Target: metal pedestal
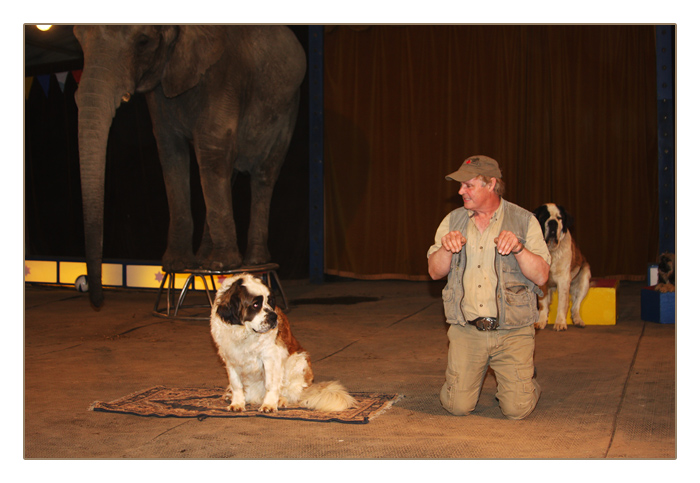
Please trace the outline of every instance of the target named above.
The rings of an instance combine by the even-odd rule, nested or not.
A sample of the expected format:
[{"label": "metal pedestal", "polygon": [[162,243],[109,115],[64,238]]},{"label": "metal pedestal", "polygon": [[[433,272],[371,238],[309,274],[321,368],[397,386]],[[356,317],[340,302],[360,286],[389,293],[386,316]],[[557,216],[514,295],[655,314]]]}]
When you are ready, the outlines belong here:
[{"label": "metal pedestal", "polygon": [[[216,295],[216,285],[214,277],[226,277],[244,273],[260,276],[272,293],[276,288],[281,295],[283,304],[280,305],[284,311],[288,309],[287,299],[277,273],[280,265],[273,263],[261,265],[242,267],[231,270],[223,270],[219,271],[195,269],[178,272],[166,272],[159,288],[157,297],[154,307],[153,314],[160,317],[196,320],[210,320],[210,311]],[[195,282],[198,277],[203,283],[205,292],[208,300],[208,304],[184,305],[185,300],[190,290],[195,290]],[[192,309],[195,308],[207,308],[206,314],[186,315],[180,312],[184,309]],[[187,274],[187,279],[180,290],[175,287],[176,274]],[[165,306],[160,308],[161,300],[164,290],[166,297]],[[211,283],[211,289],[207,281],[207,277]]]}]

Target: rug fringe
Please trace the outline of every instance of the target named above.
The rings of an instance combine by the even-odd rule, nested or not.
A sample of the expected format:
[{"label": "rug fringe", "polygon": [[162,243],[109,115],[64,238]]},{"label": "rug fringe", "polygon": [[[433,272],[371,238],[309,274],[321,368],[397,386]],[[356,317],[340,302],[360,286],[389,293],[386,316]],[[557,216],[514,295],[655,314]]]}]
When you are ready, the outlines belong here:
[{"label": "rug fringe", "polygon": [[145,392],[156,391],[156,392],[162,390],[166,389],[166,386],[161,385],[157,385],[145,391],[141,390],[129,394],[109,403],[106,403],[102,401],[95,401],[89,405],[88,411],[94,411],[98,405],[108,404],[112,404],[120,402],[126,400],[134,398],[141,395]]},{"label": "rug fringe", "polygon": [[385,407],[370,416],[368,419],[370,421],[383,414],[387,411],[393,407],[393,405],[401,400],[405,397],[403,394],[399,394],[393,399],[387,403]]}]

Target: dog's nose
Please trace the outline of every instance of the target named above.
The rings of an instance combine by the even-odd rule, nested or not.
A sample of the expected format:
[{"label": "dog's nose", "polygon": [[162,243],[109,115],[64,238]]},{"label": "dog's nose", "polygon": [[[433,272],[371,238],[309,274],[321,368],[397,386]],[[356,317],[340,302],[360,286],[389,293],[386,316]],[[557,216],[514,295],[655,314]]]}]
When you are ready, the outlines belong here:
[{"label": "dog's nose", "polygon": [[266,318],[268,323],[271,327],[272,328],[276,327],[278,321],[278,317],[275,311],[268,311]]}]

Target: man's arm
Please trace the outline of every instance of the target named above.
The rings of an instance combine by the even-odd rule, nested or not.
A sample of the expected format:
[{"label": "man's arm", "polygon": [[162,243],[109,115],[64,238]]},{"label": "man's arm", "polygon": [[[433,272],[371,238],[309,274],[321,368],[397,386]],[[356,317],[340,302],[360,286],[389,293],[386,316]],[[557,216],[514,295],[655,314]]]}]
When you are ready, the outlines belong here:
[{"label": "man's arm", "polygon": [[449,273],[451,264],[452,257],[455,253],[459,253],[466,242],[466,239],[460,231],[451,231],[441,238],[441,248],[430,255],[428,259],[429,270],[429,274],[434,281],[445,277]]},{"label": "man's arm", "polygon": [[524,276],[539,286],[545,285],[548,279],[550,266],[542,257],[530,251],[523,247],[522,251],[519,253],[514,255]]},{"label": "man's arm", "polygon": [[511,231],[503,231],[495,241],[498,252],[502,255],[506,255],[510,254],[516,258],[523,274],[527,278],[539,286],[546,284],[549,276],[551,257],[545,243],[538,223],[533,217],[528,226],[528,230],[526,242],[530,248],[526,248]]}]

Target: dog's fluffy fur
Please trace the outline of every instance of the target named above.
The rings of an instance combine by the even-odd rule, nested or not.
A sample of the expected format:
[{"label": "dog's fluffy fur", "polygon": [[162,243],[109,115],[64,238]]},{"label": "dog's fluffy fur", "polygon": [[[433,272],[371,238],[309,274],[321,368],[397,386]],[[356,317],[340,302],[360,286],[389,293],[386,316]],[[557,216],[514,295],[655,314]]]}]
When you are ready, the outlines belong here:
[{"label": "dog's fluffy fur", "polygon": [[660,257],[658,268],[658,282],[654,290],[664,293],[675,291],[675,254],[667,252],[663,252]]},{"label": "dog's fluffy fur", "polygon": [[558,331],[567,330],[567,315],[570,297],[572,302],[571,311],[572,322],[577,326],[581,327],[586,326],[580,315],[580,306],[589,289],[591,275],[590,266],[575,243],[569,229],[573,223],[573,217],[561,206],[550,202],[537,208],[534,213],[540,224],[552,259],[547,285],[542,288],[546,296],[539,298],[539,321],[535,324],[538,329],[544,329],[548,324],[551,290],[555,288],[558,292],[558,306],[554,329]]},{"label": "dog's fluffy fur", "polygon": [[269,413],[277,411],[279,407],[296,405],[324,412],[341,411],[354,406],[356,402],[341,384],[336,381],[314,384],[309,356],[292,335],[286,315],[276,305],[269,289],[262,281],[247,273],[226,279],[217,293],[210,320],[212,337],[228,373],[229,385],[224,396],[232,402],[228,409],[235,412],[245,411],[246,404],[258,405],[261,412]]}]

